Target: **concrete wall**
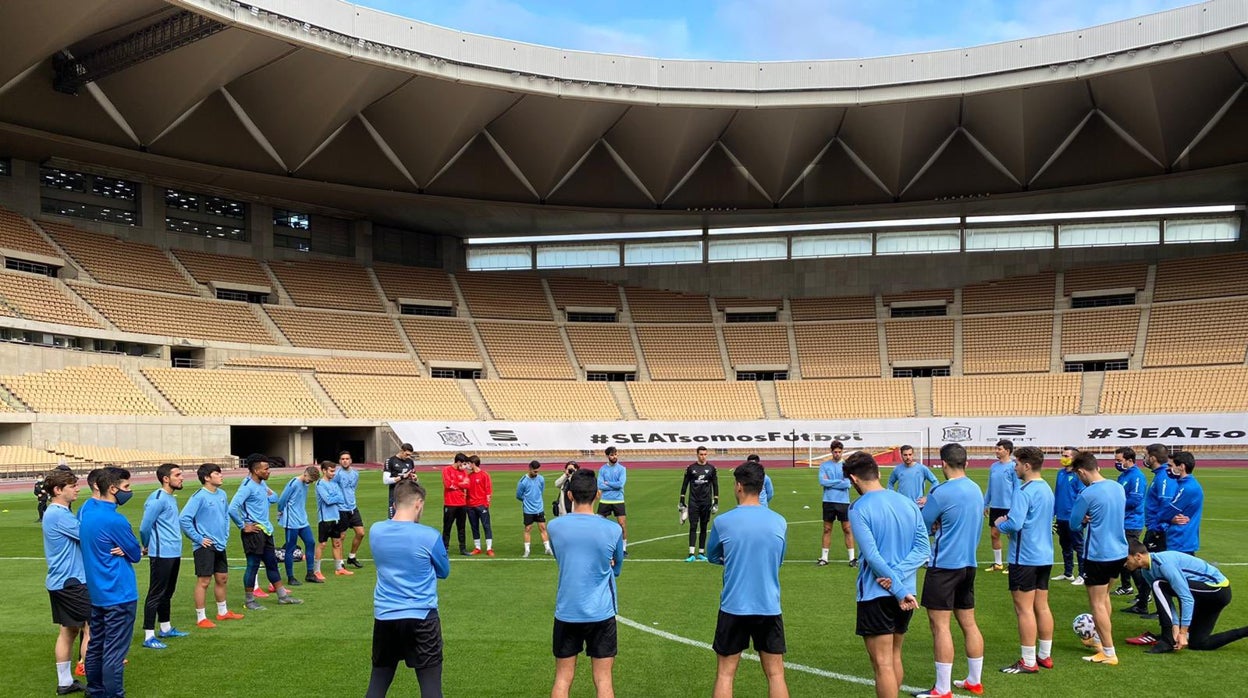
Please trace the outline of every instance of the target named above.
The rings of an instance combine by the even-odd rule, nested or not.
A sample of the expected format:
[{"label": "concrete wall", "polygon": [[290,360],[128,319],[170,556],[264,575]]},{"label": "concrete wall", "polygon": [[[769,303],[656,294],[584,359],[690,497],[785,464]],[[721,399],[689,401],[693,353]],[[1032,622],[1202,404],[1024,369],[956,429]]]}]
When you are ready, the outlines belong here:
[{"label": "concrete wall", "polygon": [[30,426],[29,445],[36,448],[53,448],[62,441],[73,443],[109,447],[144,449],[193,456],[222,456],[230,454],[230,427],[226,424],[201,422],[191,419],[167,419],[117,416],[101,417],[86,415],[41,415]]}]

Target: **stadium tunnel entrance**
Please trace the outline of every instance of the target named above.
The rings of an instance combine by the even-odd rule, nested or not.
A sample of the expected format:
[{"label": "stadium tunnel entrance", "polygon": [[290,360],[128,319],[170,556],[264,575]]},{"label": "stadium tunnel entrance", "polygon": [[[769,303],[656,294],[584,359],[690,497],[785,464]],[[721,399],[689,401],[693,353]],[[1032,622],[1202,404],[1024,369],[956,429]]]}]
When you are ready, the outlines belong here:
[{"label": "stadium tunnel entrance", "polygon": [[337,462],[339,453],[344,450],[350,451],[354,463],[376,462],[385,458],[379,455],[375,446],[375,437],[377,429],[373,427],[315,427],[308,430],[312,435],[312,454],[315,462],[326,460]]},{"label": "stadium tunnel entrance", "polygon": [[[287,464],[311,463],[310,440],[305,437],[309,427],[289,426],[231,426],[230,441],[231,453],[242,460],[252,453],[261,453],[273,458],[280,458]],[[307,456],[300,458],[304,441],[308,441]]]}]

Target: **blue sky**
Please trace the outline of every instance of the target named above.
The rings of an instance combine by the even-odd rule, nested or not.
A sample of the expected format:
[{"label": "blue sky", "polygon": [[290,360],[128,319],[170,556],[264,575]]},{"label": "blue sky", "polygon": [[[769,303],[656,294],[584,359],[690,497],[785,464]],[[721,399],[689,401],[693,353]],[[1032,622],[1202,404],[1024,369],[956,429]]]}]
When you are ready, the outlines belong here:
[{"label": "blue sky", "polygon": [[658,57],[733,60],[775,60],[866,57],[971,46],[1076,29],[1191,4],[1191,0],[594,0],[578,2],[547,0],[350,0],[357,3],[410,18],[465,31],[562,48]]}]

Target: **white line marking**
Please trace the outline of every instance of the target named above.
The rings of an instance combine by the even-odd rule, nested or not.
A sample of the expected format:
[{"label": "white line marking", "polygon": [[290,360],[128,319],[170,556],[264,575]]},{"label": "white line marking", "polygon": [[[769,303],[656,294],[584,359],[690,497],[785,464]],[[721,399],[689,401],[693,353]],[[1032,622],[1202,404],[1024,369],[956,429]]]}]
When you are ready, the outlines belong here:
[{"label": "white line marking", "polygon": [[[659,630],[636,621],[617,615],[617,622],[641,631],[675,642],[700,649],[713,651],[713,646],[707,643]],[[829,671],[793,662],[785,661],[784,665],[785,669],[811,674],[817,676],[865,686],[875,686],[874,680],[862,677]],[[925,691],[928,689],[912,686],[902,686],[900,690],[911,694]],[[757,654],[749,652],[743,652],[742,658],[753,661],[761,661]]]}]

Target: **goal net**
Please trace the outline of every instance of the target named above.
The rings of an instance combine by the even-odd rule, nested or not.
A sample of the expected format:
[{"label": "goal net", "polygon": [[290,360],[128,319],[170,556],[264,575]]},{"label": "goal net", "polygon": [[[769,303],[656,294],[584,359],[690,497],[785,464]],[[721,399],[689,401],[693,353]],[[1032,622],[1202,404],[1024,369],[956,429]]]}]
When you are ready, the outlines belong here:
[{"label": "goal net", "polygon": [[903,446],[913,447],[917,461],[930,465],[927,461],[929,448],[927,430],[910,430],[870,431],[856,431],[851,433],[815,432],[810,433],[805,460],[797,460],[796,465],[817,468],[832,457],[830,444],[838,439],[844,446],[842,458],[857,451],[864,451],[873,455],[881,467],[899,465],[902,461],[900,451]]}]

